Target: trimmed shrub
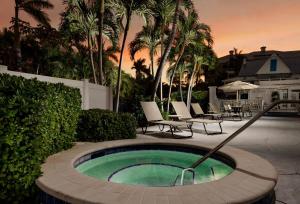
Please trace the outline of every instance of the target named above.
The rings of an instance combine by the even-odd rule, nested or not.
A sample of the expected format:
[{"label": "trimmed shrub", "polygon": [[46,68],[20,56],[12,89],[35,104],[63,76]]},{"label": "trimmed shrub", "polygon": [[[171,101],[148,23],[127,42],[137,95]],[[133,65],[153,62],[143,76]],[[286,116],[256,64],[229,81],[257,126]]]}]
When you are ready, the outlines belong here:
[{"label": "trimmed shrub", "polygon": [[126,139],[131,139],[136,137],[136,120],[131,114],[127,113],[117,113],[110,111],[106,110],[94,109],[88,110],[82,110],[78,124],[77,133],[77,139],[80,141],[89,141],[94,142],[115,140]]},{"label": "trimmed shrub", "polygon": [[0,203],[25,203],[28,198],[32,197],[36,191],[35,181],[41,173],[41,165],[46,158],[52,154],[71,147],[73,142],[77,123],[80,112],[81,98],[79,90],[67,87],[62,84],[50,84],[38,81],[35,79],[29,80],[22,77],[10,76],[6,74],[0,74],[0,190]]}]

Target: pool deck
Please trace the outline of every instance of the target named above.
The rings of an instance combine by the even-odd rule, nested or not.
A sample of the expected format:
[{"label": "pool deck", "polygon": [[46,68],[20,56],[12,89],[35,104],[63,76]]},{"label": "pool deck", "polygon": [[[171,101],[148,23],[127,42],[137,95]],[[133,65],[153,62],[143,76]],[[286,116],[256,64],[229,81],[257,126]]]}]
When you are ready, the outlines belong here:
[{"label": "pool deck", "polygon": [[[275,167],[279,175],[279,179],[276,188],[277,204],[283,203],[294,204],[300,204],[300,118],[278,117],[263,117],[251,126],[227,145],[234,147],[240,148],[256,154],[270,161]],[[215,145],[223,140],[248,121],[244,120],[242,121],[224,121],[222,125],[223,125],[224,134],[218,135],[208,135],[204,134],[203,128],[200,124],[193,127],[200,130],[196,131],[191,139],[178,140],[178,142],[187,140],[194,141],[198,141],[202,144]],[[138,138],[150,138],[157,139],[155,137],[139,135]],[[153,130],[158,132],[158,128],[153,127],[148,130]],[[217,130],[218,127],[210,126],[211,130]]]}]

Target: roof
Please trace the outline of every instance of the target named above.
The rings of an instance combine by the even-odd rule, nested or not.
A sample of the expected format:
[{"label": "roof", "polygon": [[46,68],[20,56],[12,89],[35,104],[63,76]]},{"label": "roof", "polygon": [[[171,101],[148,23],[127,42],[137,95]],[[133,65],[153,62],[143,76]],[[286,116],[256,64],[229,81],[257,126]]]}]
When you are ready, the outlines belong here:
[{"label": "roof", "polygon": [[258,71],[271,56],[271,55],[276,54],[289,68],[293,74],[300,74],[300,51],[281,51],[271,50],[269,51],[261,52],[261,51],[249,53],[250,54],[246,54],[246,58],[247,60],[246,62],[242,67],[240,71],[239,76],[248,76],[255,75]]}]

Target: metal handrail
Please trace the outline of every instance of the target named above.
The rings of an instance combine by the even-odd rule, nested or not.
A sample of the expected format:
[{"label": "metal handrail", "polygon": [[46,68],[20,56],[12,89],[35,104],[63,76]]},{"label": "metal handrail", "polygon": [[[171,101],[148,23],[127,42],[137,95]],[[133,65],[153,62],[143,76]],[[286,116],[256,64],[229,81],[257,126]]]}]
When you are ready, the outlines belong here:
[{"label": "metal handrail", "polygon": [[229,142],[246,129],[257,120],[267,112],[277,105],[285,103],[286,104],[294,104],[299,103],[300,105],[300,100],[280,100],[275,102],[270,105],[264,110],[258,113],[251,119],[245,124],[240,128],[232,134],[218,145],[207,153],[207,154],[192,164],[189,168],[193,169],[195,168],[206,160],[213,154],[223,147],[223,146]]},{"label": "metal handrail", "polygon": [[180,185],[183,185],[184,177],[186,171],[191,171],[193,175],[193,182],[194,184],[194,179],[195,175],[194,168],[187,168],[182,171]]}]

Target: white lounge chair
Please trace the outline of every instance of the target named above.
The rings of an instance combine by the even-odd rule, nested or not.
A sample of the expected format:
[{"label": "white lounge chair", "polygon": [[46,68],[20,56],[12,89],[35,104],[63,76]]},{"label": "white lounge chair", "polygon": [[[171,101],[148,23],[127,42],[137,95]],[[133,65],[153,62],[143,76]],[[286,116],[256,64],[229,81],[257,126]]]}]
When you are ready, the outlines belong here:
[{"label": "white lounge chair", "polygon": [[[172,102],[172,105],[179,119],[183,121],[186,121],[194,123],[202,123],[205,131],[207,135],[216,134],[222,134],[222,128],[221,123],[224,121],[220,120],[212,120],[196,118],[192,118],[192,117],[189,111],[184,102]],[[209,132],[208,133],[206,125],[209,124],[218,124],[220,128],[220,131],[218,132]]]},{"label": "white lounge chair", "polygon": [[223,120],[223,114],[217,113],[211,113],[205,114],[201,107],[199,103],[191,103],[191,106],[196,116],[200,116],[204,117],[207,116],[212,118],[213,119]]},{"label": "white lounge chair", "polygon": [[185,127],[190,130],[191,134],[189,137],[193,137],[192,124],[193,123],[187,122],[174,121],[164,120],[156,103],[157,102],[140,102],[145,115],[147,120],[147,123],[145,127],[142,127],[142,130],[144,134],[146,133],[147,129],[147,127],[151,124],[160,125],[164,126],[161,128],[160,127],[161,132],[164,128],[165,125],[170,127],[170,131],[172,135],[173,136],[174,136],[174,132],[182,127]]}]

